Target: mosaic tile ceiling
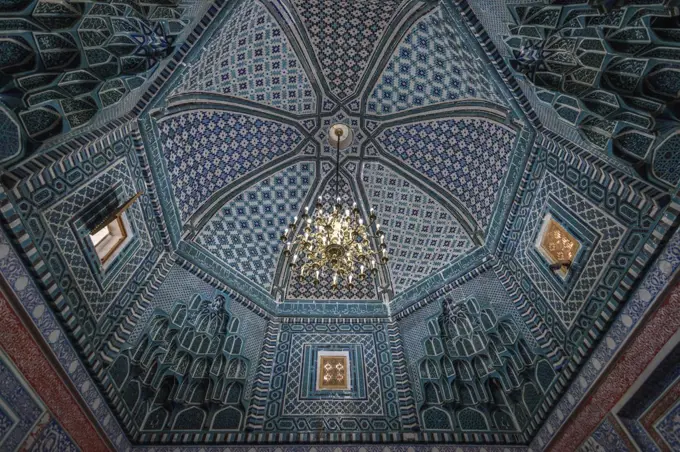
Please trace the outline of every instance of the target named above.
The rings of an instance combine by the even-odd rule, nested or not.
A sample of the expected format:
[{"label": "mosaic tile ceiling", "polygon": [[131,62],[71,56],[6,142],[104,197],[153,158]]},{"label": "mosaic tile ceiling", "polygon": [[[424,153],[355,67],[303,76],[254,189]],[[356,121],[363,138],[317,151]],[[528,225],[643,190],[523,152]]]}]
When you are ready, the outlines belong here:
[{"label": "mosaic tile ceiling", "polygon": [[[563,141],[540,124],[499,56],[464,0],[216,0],[173,50],[133,111],[95,136],[89,131],[31,158],[41,140],[91,117],[74,108],[86,97],[100,101],[126,94],[137,75],[111,72],[109,80],[82,86],[87,91],[33,105],[0,105],[0,280],[0,317],[37,340],[33,348],[53,351],[49,365],[70,390],[80,393],[84,417],[97,421],[97,435],[122,451],[216,450],[224,445],[261,450],[287,444],[346,446],[351,450],[422,447],[429,442],[450,450],[558,450],[575,422],[592,431],[626,388],[678,328],[677,299],[658,302],[680,269],[678,129],[658,132],[645,159],[657,163],[648,177],[633,177],[643,166],[612,165],[583,149]],[[316,286],[290,270],[278,238],[290,220],[319,197],[327,204],[337,193],[344,203],[377,211],[391,258],[387,267],[343,290],[333,290],[326,274]],[[0,0],[0,12],[11,10],[17,20],[0,19],[0,25],[27,24],[61,30],[92,31],[109,20],[122,26],[101,45],[114,50],[134,27],[158,21],[176,35],[183,26],[152,0],[100,0],[81,4],[60,0]],[[54,450],[76,449],[52,414],[61,412],[43,399],[42,386],[15,378],[16,352],[30,349],[13,334],[0,334],[0,368],[0,430],[0,450],[16,447],[41,417]],[[589,13],[601,0],[581,5],[514,6],[507,48],[531,38],[531,28],[560,17],[545,41],[619,17],[615,33],[634,32],[633,13]],[[92,224],[118,201],[136,197],[126,213],[129,242],[104,266],[91,240]],[[70,67],[29,95],[64,94],[80,84],[72,77],[97,68]],[[326,134],[335,122],[350,126],[355,136],[337,165]],[[644,22],[645,30],[662,31],[679,13],[634,5],[632,11],[657,17]],[[45,121],[28,140],[24,117],[46,110],[64,117],[62,122]],[[591,448],[614,443],[612,430],[603,423],[591,437]],[[677,408],[654,420],[661,434],[671,436]],[[609,140],[616,141],[632,132],[617,129],[630,119],[619,118]],[[75,40],[75,31],[58,31],[48,42]],[[94,50],[80,42],[60,57]],[[95,450],[79,440],[85,429],[72,436],[79,450]],[[118,63],[152,48],[135,46]],[[138,68],[146,68],[160,56],[150,52]],[[183,9],[195,0],[163,0]],[[42,67],[17,79],[42,77]],[[553,105],[565,105],[557,86]],[[543,61],[524,61],[525,66],[542,68]],[[17,405],[22,405],[22,416],[7,415]],[[639,372],[627,368],[631,353]],[[579,134],[595,123],[583,120]],[[52,4],[56,17],[42,14]],[[578,20],[566,22],[572,8]]]},{"label": "mosaic tile ceiling", "polygon": [[[253,1],[239,2],[208,35],[204,45],[186,58],[186,66],[176,71],[164,95],[162,111],[152,115],[172,192],[178,235],[278,300],[338,300],[387,301],[479,247],[495,229],[492,218],[520,129],[506,121],[508,107],[479,53],[475,53],[459,17],[450,16],[440,5],[407,1],[341,0],[294,1],[291,9],[281,3]],[[335,151],[326,143],[328,126],[338,122],[352,126],[355,142],[342,154],[342,197],[357,202],[364,214],[372,207],[377,210],[387,235],[391,262],[385,271],[348,292],[293,281],[277,241],[284,227],[319,193],[330,199],[327,189]]]}]

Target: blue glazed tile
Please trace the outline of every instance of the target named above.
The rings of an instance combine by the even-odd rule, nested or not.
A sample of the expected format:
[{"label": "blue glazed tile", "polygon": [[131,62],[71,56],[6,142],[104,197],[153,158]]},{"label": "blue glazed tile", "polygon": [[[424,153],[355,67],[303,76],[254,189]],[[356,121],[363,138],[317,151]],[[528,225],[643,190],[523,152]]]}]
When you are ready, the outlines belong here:
[{"label": "blue glazed tile", "polygon": [[465,32],[459,29],[458,23],[451,23],[444,19],[442,9],[436,8],[414,24],[395,50],[370,95],[367,108],[369,114],[383,115],[448,101],[469,98],[479,98],[491,101],[502,105],[506,103],[488,81],[489,75],[480,58],[472,52],[473,48],[465,39]]}]

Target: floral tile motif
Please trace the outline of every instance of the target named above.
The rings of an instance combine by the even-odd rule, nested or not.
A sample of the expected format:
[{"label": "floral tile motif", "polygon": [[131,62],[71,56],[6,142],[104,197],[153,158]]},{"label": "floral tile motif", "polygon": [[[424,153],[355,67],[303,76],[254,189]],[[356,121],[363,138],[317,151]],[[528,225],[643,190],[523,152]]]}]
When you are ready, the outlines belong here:
[{"label": "floral tile motif", "polygon": [[44,408],[39,400],[16,370],[5,354],[0,351],[0,450],[13,450],[19,447],[27,433],[31,430],[34,424],[44,412]]},{"label": "floral tile motif", "polygon": [[217,191],[240,177],[253,171],[277,157],[290,153],[299,145],[303,137],[296,128],[285,124],[241,114],[208,110],[186,112],[162,121],[160,125],[161,141],[176,200],[183,222],[187,221],[196,210]]},{"label": "floral tile motif", "polygon": [[219,93],[243,98],[296,114],[316,113],[316,95],[300,61],[284,32],[264,6],[257,0],[247,2],[243,2],[231,15],[229,19],[210,40],[205,51],[200,54],[200,58],[190,64],[183,74],[180,82],[170,95],[194,92]]},{"label": "floral tile motif", "polygon": [[442,17],[443,13],[441,8],[436,8],[413,25],[409,32],[397,47],[370,95],[367,108],[369,114],[384,115],[443,102],[467,98],[482,98],[505,106],[506,101],[502,100],[488,79],[490,75],[487,71],[482,60],[473,52],[470,43],[466,41],[464,32]]},{"label": "floral tile motif", "polygon": [[280,236],[294,217],[300,213],[303,201],[315,179],[315,166],[313,162],[302,162],[294,164],[248,188],[226,203],[208,222],[195,239],[197,243],[223,261],[266,289],[270,289],[280,252]]},{"label": "floral tile motif", "polygon": [[375,208],[386,234],[386,241],[389,245],[388,251],[391,259],[388,264],[395,294],[399,293],[471,249],[475,245],[455,218],[439,203],[409,182],[380,163],[369,162],[364,164],[361,177],[370,205]]},{"label": "floral tile motif", "polygon": [[670,446],[671,450],[680,450],[680,402],[678,402],[657,422],[654,428],[668,445]]},{"label": "floral tile motif", "polygon": [[636,450],[635,446],[631,442],[627,437],[621,426],[611,413],[603,421],[583,445],[579,448],[579,452],[624,452]]}]

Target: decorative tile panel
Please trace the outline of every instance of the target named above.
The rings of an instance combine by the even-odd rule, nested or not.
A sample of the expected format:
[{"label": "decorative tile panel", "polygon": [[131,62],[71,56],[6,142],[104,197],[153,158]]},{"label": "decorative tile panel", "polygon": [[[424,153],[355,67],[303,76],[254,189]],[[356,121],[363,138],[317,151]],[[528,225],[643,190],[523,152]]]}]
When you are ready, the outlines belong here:
[{"label": "decorative tile panel", "polygon": [[[346,287],[336,289],[332,289],[332,277],[331,273],[321,275],[319,284],[315,285],[311,277],[307,277],[302,281],[298,279],[300,266],[290,271],[286,299],[291,300],[377,300],[376,284],[373,277],[369,276],[362,280],[356,274],[353,290]],[[338,190],[338,194],[344,204],[350,206],[356,201],[353,192],[347,180],[341,175]],[[333,176],[326,184],[321,195],[326,206],[334,204],[335,186],[335,177]],[[310,209],[310,214],[313,213],[314,205]]]},{"label": "decorative tile panel", "polygon": [[266,289],[270,289],[280,252],[280,236],[294,217],[300,213],[304,199],[315,180],[315,162],[301,162],[290,166],[241,192],[228,202],[208,221],[194,241],[227,264]]},{"label": "decorative tile panel", "polygon": [[500,124],[478,118],[457,118],[423,122],[414,124],[394,126],[384,131],[378,136],[378,140],[389,154],[406,164],[433,182],[446,189],[468,209],[474,220],[485,231],[489,224],[497,194],[503,178],[515,139],[515,133]]},{"label": "decorative tile panel", "polygon": [[359,1],[337,0],[294,0],[293,4],[302,20],[315,51],[317,59],[332,93],[342,99],[347,98],[359,88],[358,84],[380,39],[387,30],[394,14],[402,0],[363,0]]},{"label": "decorative tile panel", "polygon": [[475,54],[473,44],[465,39],[466,35],[459,25],[443,18],[443,11],[438,7],[415,23],[395,50],[369,97],[367,108],[369,114],[383,115],[453,100],[469,98],[478,98],[505,105],[506,101],[502,99],[489,81],[490,76],[481,58]]},{"label": "decorative tile panel", "polygon": [[180,83],[170,95],[197,92],[219,93],[239,97],[297,114],[316,113],[316,95],[300,61],[284,32],[264,6],[257,0],[243,2],[211,39],[197,61],[191,62],[185,70]]},{"label": "decorative tile panel", "polygon": [[[531,210],[527,213],[527,222],[522,237],[516,250],[515,257],[523,269],[529,276],[566,328],[569,328],[588,299],[597,282],[602,276],[612,255],[618,247],[626,228],[610,216],[598,209],[576,191],[550,173],[546,173],[534,199]],[[537,265],[537,260],[529,259],[529,253],[535,250],[534,235],[540,228],[551,198],[557,200],[572,216],[586,222],[587,226],[592,229],[598,238],[586,250],[593,253],[588,259],[580,264],[581,269],[571,268],[573,272],[579,271],[578,279],[573,277],[565,291],[555,289],[549,278],[543,273],[549,263],[542,259]],[[573,226],[576,230],[580,229],[587,233],[583,226],[577,221]]]},{"label": "decorative tile panel", "polygon": [[[273,359],[275,363],[269,380],[270,384],[264,429],[269,430],[286,430],[288,425],[294,425],[301,431],[329,430],[334,431],[381,431],[399,428],[400,423],[397,391],[392,373],[392,359],[387,342],[387,331],[384,323],[326,324],[315,323],[301,324],[284,324],[280,328],[279,339]],[[352,389],[343,391],[311,391],[315,383],[317,359],[325,351],[347,352],[353,379]]]},{"label": "decorative tile panel", "polygon": [[128,246],[122,251],[130,255],[123,268],[119,269],[118,275],[104,287],[99,280],[79,243],[80,239],[71,224],[72,219],[85,206],[121,182],[129,199],[134,193],[134,185],[125,160],[120,161],[69,196],[53,204],[44,213],[44,219],[55,238],[72,276],[63,278],[62,285],[76,284],[87,301],[87,305],[95,319],[99,319],[105,311],[111,307],[111,303],[128,280],[139,267],[152,247],[143,212],[139,203],[135,203],[127,210],[127,216],[139,240],[138,247]]},{"label": "decorative tile panel", "polygon": [[[384,415],[383,396],[380,390],[380,365],[375,350],[375,340],[370,331],[374,328],[371,326],[368,333],[360,334],[301,334],[291,333],[290,354],[288,358],[287,379],[283,409],[283,415],[313,415],[317,414],[340,415],[359,413],[366,415]],[[324,353],[330,349],[345,351],[351,348],[355,345],[352,355],[358,361],[352,364],[360,369],[361,377],[355,379],[357,388],[362,387],[364,391],[350,389],[350,397],[336,395],[331,389],[346,389],[343,387],[328,388],[318,384],[315,393],[307,393],[300,389],[304,378],[317,376],[317,382],[323,361]],[[365,383],[359,379],[367,378]],[[306,353],[306,349],[310,349],[310,353]],[[306,394],[308,399],[302,399]]]},{"label": "decorative tile panel", "polygon": [[361,180],[366,191],[370,205],[375,209],[386,234],[386,241],[390,258],[388,265],[395,294],[399,293],[471,249],[475,245],[455,218],[440,204],[408,181],[380,163],[369,162],[363,165]]},{"label": "decorative tile panel", "polygon": [[536,243],[537,248],[550,264],[556,264],[561,265],[558,272],[562,277],[566,277],[568,272],[568,268],[574,261],[581,246],[580,242],[556,220],[549,214],[544,218],[540,233]]},{"label": "decorative tile panel", "polygon": [[177,204],[181,214],[182,222],[186,222],[195,211],[217,191],[246,174],[251,172],[273,159],[291,153],[300,143],[303,137],[296,128],[285,124],[241,114],[208,110],[186,112],[163,120],[159,125],[161,133],[161,141]]}]

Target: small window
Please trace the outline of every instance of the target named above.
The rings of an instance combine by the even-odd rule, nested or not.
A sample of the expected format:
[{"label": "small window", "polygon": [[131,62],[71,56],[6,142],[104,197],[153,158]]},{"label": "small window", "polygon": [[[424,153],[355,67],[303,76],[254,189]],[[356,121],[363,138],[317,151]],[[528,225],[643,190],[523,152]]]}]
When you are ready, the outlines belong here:
[{"label": "small window", "polygon": [[113,220],[94,233],[90,234],[90,238],[98,256],[102,264],[106,264],[116,253],[126,241],[128,237],[127,219],[124,212],[113,219]]},{"label": "small window", "polygon": [[548,214],[545,218],[540,232],[537,239],[536,246],[540,253],[547,260],[551,267],[560,277],[564,278],[568,275],[569,269],[573,263],[581,246],[578,240],[561,225],[552,215]]},{"label": "small window", "polygon": [[351,384],[349,366],[349,352],[345,351],[319,351],[317,357],[318,362],[316,390],[329,390],[333,391],[342,390],[351,390]]}]

